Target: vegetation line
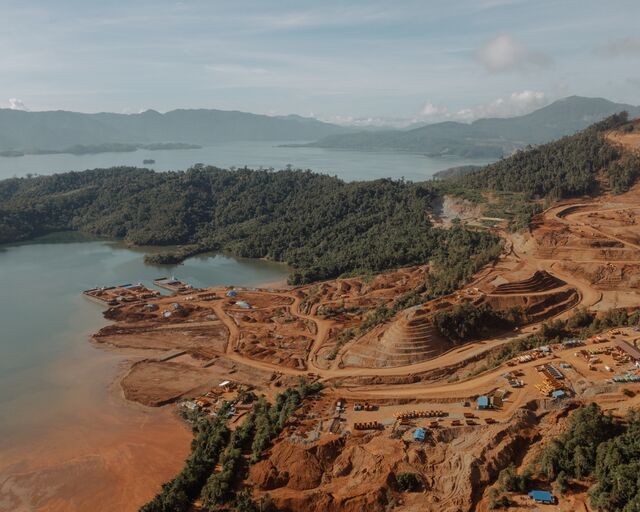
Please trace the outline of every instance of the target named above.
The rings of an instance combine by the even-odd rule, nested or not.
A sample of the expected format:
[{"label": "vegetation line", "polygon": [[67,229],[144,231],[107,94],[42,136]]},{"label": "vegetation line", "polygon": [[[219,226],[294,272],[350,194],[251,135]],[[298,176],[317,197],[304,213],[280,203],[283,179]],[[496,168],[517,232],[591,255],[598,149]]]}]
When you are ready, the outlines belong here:
[{"label": "vegetation line", "polygon": [[301,378],[299,385],[277,395],[274,404],[269,404],[264,397],[258,398],[251,393],[242,394],[240,399],[246,402],[254,402],[254,406],[240,427],[231,432],[227,424],[231,403],[224,403],[213,420],[205,416],[195,416],[194,420],[194,439],[192,443],[192,451],[180,473],[172,480],[162,486],[161,492],[141,508],[140,512],[184,512],[189,510],[194,500],[200,498],[206,511],[213,511],[224,505],[225,510],[235,510],[239,512],[269,511],[268,499],[262,501],[259,506],[252,499],[250,489],[240,489],[240,484],[245,477],[247,471],[244,454],[250,454],[249,463],[254,464],[260,460],[263,452],[284,428],[290,418],[306,397],[318,393],[323,387],[321,383],[309,383]]},{"label": "vegetation line", "polygon": [[115,168],[0,181],[0,243],[22,240],[54,231],[73,230],[120,239],[136,245],[180,245],[179,249],[147,259],[154,263],[176,263],[190,255],[206,251],[223,251],[242,257],[265,258],[288,263],[293,269],[289,279],[292,284],[301,284],[352,273],[375,272],[445,258],[451,261],[454,275],[467,265],[461,258],[477,258],[487,251],[493,252],[499,238],[489,233],[461,229],[451,231],[433,227],[426,216],[437,193],[432,184],[417,184],[387,179],[368,182],[346,183],[335,177],[304,171],[258,171],[243,169],[234,171],[197,166],[187,171],[158,173],[138,168]]}]

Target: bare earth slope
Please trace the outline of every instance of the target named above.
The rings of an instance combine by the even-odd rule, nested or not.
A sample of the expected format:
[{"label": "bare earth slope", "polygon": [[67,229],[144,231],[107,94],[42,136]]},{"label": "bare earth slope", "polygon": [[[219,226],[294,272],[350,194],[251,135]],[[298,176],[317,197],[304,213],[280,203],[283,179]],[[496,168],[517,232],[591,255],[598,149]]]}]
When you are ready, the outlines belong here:
[{"label": "bare earth slope", "polygon": [[[506,242],[500,259],[480,271],[464,290],[401,311],[386,322],[362,333],[358,328],[378,306],[392,307],[395,299],[422,284],[430,270],[428,264],[381,274],[372,279],[344,278],[292,289],[227,289],[189,290],[171,297],[151,298],[152,309],[141,303],[123,305],[108,313],[116,322],[95,335],[94,342],[122,349],[148,350],[149,357],[133,366],[121,382],[126,397],[147,405],[161,405],[215,388],[221,380],[234,380],[269,395],[303,375],[327,383],[321,399],[298,414],[262,461],[252,467],[248,481],[258,494],[269,493],[281,510],[339,511],[384,510],[393,502],[396,510],[423,511],[486,510],[486,487],[494,482],[500,469],[513,462],[518,465],[547,438],[570,407],[596,399],[604,408],[620,413],[640,403],[640,395],[630,398],[609,378],[635,369],[614,345],[617,341],[637,342],[639,334],[629,328],[606,336],[605,343],[587,349],[599,350],[601,364],[593,365],[574,348],[553,346],[548,353],[536,352],[489,370],[485,365],[487,356],[499,346],[538,330],[544,321],[570,316],[578,306],[601,312],[615,307],[636,308],[640,302],[640,186],[626,193],[563,201],[537,215],[525,233],[500,232]],[[518,305],[524,313],[516,332],[497,332],[489,338],[460,345],[445,339],[433,325],[432,315],[465,301],[503,311]],[[542,363],[563,371],[560,386],[572,399],[568,403],[547,398],[554,383],[537,366]],[[425,493],[400,493],[396,478],[402,471],[418,474]],[[492,397],[496,406],[483,411],[474,407],[478,396]],[[585,496],[572,496],[557,506],[568,511]],[[426,441],[414,443],[412,435],[419,426],[427,431]],[[339,344],[338,340],[350,328],[356,335]],[[635,144],[635,138],[617,138],[616,142]],[[627,388],[640,391],[640,384],[624,383]]]}]

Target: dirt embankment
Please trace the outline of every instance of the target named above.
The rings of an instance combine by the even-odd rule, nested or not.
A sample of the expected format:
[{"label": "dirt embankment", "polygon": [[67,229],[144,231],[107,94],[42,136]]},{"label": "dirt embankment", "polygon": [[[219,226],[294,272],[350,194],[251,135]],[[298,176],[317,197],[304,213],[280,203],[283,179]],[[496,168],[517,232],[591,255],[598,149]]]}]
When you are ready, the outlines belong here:
[{"label": "dirt embankment", "polygon": [[621,146],[627,150],[640,153],[640,120],[635,120],[629,124],[626,130],[618,130],[607,133],[607,139],[613,144]]},{"label": "dirt embankment", "polygon": [[[311,512],[335,512],[386,511],[391,503],[395,504],[394,510],[409,511],[450,511],[473,510],[480,499],[486,486],[495,480],[499,471],[511,462],[519,460],[531,444],[540,438],[539,423],[544,414],[530,406],[517,410],[511,421],[498,425],[488,425],[481,428],[438,429],[424,444],[395,439],[384,433],[338,437],[326,437],[312,444],[298,444],[282,439],[275,445],[268,458],[252,467],[249,480],[259,494],[269,493],[279,510],[290,512],[303,510]],[[417,474],[423,483],[423,493],[399,493],[396,475],[406,472]]]},{"label": "dirt embankment", "polygon": [[482,217],[482,206],[465,199],[449,195],[445,195],[442,199],[437,200],[433,207],[433,211],[432,222],[436,225],[446,227],[450,227],[454,220],[458,220],[467,222],[476,220]]}]

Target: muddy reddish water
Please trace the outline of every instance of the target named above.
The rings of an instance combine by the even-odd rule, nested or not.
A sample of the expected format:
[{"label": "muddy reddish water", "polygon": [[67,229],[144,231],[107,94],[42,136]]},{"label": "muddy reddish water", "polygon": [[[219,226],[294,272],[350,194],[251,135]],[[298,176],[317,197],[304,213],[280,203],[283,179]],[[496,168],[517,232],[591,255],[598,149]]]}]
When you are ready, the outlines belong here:
[{"label": "muddy reddish water", "polygon": [[76,512],[134,512],[180,469],[189,449],[191,434],[173,414],[173,408],[160,409],[146,408],[123,401],[117,377],[137,354],[123,355],[94,348],[89,342],[89,335],[103,325],[102,307],[83,298],[80,291],[93,286],[142,281],[149,286],[153,278],[173,274],[198,286],[231,283],[248,285],[281,280],[287,273],[286,267],[272,263],[205,255],[187,260],[185,264],[172,268],[149,267],[143,263],[143,253],[110,242],[81,240],[67,235],[47,238],[33,243],[0,247],[0,512],[45,511]]},{"label": "muddy reddish water", "polygon": [[72,389],[49,406],[36,400],[32,408],[27,402],[19,414],[10,419],[12,435],[0,442],[0,511],[24,511],[135,511],[155,493],[161,483],[172,477],[180,468],[189,448],[191,433],[173,415],[171,409],[148,409],[129,404],[120,398],[117,386],[112,385],[124,360],[122,356],[100,351],[87,343],[49,369],[51,378],[68,383]]}]

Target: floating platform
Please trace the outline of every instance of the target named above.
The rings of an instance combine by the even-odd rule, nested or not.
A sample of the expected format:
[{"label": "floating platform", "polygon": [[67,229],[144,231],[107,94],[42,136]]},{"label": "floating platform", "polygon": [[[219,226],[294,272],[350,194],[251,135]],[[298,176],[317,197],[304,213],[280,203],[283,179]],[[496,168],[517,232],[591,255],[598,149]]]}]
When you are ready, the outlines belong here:
[{"label": "floating platform", "polygon": [[114,306],[121,304],[140,302],[158,297],[161,294],[157,291],[149,289],[140,283],[136,284],[132,284],[128,283],[123,285],[93,288],[82,292],[84,296],[99,303]]},{"label": "floating platform", "polygon": [[186,283],[179,280],[172,276],[171,278],[164,277],[153,280],[153,284],[159,287],[175,292],[180,292],[192,289],[193,287]]}]

